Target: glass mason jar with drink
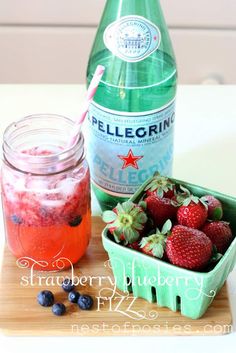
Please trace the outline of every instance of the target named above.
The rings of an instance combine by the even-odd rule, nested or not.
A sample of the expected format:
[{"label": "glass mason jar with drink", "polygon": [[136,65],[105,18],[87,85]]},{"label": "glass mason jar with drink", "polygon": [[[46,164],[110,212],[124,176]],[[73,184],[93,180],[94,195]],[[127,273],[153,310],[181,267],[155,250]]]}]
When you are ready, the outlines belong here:
[{"label": "glass mason jar with drink", "polygon": [[56,270],[68,267],[77,262],[85,252],[90,240],[91,230],[90,185],[89,169],[84,155],[84,139],[81,132],[75,143],[68,147],[68,138],[74,126],[74,122],[67,118],[55,115],[36,115],[27,117],[11,125],[5,130],[3,146],[3,161],[1,178],[2,198],[7,243],[10,250],[17,258],[25,258],[34,264],[34,269],[45,270]]},{"label": "glass mason jar with drink", "polygon": [[88,63],[87,78],[88,83],[92,80],[95,67],[99,64],[103,65],[106,70],[90,108],[88,123],[89,136],[88,143],[88,159],[90,164],[91,176],[94,190],[102,209],[114,208],[118,201],[122,202],[137,190],[138,186],[142,183],[156,171],[164,175],[171,175],[172,170],[175,111],[175,102],[177,78],[177,74],[175,58],[164,17],[158,0],[107,0]]}]

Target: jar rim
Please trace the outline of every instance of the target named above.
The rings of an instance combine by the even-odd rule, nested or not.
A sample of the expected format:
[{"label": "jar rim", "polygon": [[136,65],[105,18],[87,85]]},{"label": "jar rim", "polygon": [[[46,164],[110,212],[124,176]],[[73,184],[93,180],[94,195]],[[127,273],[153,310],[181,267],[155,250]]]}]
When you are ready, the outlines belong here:
[{"label": "jar rim", "polygon": [[[83,161],[85,157],[84,150],[84,138],[81,130],[76,141],[72,146],[67,147],[66,140],[62,150],[58,150],[47,155],[32,155],[28,153],[24,153],[13,145],[13,140],[20,136],[20,132],[17,136],[17,130],[32,126],[32,124],[29,124],[38,120],[41,124],[43,120],[50,122],[54,119],[70,128],[72,133],[72,129],[75,124],[75,121],[65,116],[57,114],[47,114],[34,114],[26,116],[8,125],[3,134],[3,144],[2,146],[4,159],[12,166],[22,172],[34,174],[55,174],[63,171]],[[60,131],[58,127],[53,129],[54,133]],[[36,130],[40,131],[40,127]],[[46,123],[44,128],[47,128]]]}]

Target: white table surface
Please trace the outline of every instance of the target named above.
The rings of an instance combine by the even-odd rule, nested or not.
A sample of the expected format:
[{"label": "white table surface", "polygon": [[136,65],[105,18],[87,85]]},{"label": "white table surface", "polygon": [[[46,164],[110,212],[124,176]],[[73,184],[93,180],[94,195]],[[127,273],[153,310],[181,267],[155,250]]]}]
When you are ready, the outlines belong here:
[{"label": "white table surface", "polygon": [[[236,196],[236,166],[235,162],[236,144],[236,112],[235,108],[236,94],[236,86],[180,86],[178,91],[175,146],[174,177],[202,185],[231,195]],[[13,338],[0,336],[0,347],[4,346],[6,352],[32,352],[52,351],[56,345],[59,351],[68,352],[74,348],[84,353],[89,352],[103,352],[110,350],[117,352],[134,350],[138,353],[156,347],[157,352],[190,352],[199,352],[200,348],[205,351],[214,349],[214,353],[235,349],[236,337],[236,332],[229,335],[216,337],[158,337],[146,338],[140,337],[120,338],[85,338],[81,337],[63,338]],[[8,124],[24,116],[35,113],[55,113],[73,117],[77,116],[85,91],[85,87],[80,85],[0,85],[0,136]],[[235,324],[236,322],[236,269],[229,276],[228,283],[231,306]],[[2,219],[1,218],[0,228],[2,236],[0,242],[0,253],[2,253],[4,243]],[[97,215],[100,211],[97,204],[93,198],[93,213]]]}]

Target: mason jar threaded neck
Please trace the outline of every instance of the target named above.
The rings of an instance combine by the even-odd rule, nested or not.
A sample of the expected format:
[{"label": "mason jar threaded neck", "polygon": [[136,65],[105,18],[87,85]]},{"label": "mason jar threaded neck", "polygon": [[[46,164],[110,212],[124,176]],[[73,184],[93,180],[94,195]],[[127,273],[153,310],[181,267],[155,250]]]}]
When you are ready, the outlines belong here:
[{"label": "mason jar threaded neck", "polygon": [[[68,147],[68,143],[73,130],[75,122],[68,118],[63,116],[50,114],[37,114],[28,116],[13,123],[6,128],[3,138],[3,153],[4,161],[12,167],[22,172],[39,175],[56,174],[71,168],[82,162],[85,158],[84,147],[84,138],[81,131],[77,141],[72,147]],[[36,154],[31,153],[35,148]]]}]

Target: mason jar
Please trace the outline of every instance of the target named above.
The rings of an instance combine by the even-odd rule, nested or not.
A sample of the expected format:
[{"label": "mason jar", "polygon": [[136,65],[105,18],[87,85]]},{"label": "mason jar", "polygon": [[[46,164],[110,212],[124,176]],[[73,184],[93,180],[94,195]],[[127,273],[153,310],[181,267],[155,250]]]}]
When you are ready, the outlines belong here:
[{"label": "mason jar", "polygon": [[73,147],[68,147],[68,140],[73,130],[74,122],[66,117],[57,115],[33,115],[24,118],[10,125],[4,132],[3,145],[3,159],[1,177],[2,198],[6,238],[9,249],[17,258],[26,261],[37,270],[59,270],[67,268],[76,263],[84,254],[88,246],[91,232],[90,181],[89,167],[85,158],[84,145],[84,138],[82,132]]}]

